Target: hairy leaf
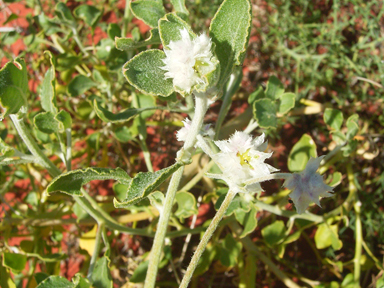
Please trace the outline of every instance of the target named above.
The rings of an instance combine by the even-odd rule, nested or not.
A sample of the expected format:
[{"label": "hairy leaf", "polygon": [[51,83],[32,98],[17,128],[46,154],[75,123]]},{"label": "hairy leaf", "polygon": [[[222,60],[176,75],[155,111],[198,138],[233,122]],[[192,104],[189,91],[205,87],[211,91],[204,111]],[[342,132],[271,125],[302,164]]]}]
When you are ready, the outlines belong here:
[{"label": "hairy leaf", "polygon": [[136,41],[131,38],[122,38],[116,37],[115,40],[116,48],[123,51],[128,51],[147,46],[148,45],[156,45],[161,43],[160,36],[158,28],[153,28],[150,32],[150,37],[143,41]]},{"label": "hairy leaf", "polygon": [[157,107],[139,108],[130,108],[123,111],[115,114],[102,107],[100,103],[95,100],[94,101],[94,107],[95,111],[99,118],[108,123],[109,122],[114,123],[121,122],[125,122],[140,114],[141,112],[149,110],[155,110],[156,108]]},{"label": "hairy leaf", "polygon": [[80,169],[71,171],[64,173],[52,180],[52,182],[48,185],[47,190],[48,193],[59,192],[63,192],[71,195],[75,195],[82,196],[81,187],[92,180],[106,180],[111,179],[116,180],[123,184],[128,184],[131,182],[131,178],[129,176],[125,171],[120,168],[113,169],[105,168],[88,168],[84,169]]},{"label": "hairy leaf", "polygon": [[13,62],[8,62],[0,71],[0,104],[4,109],[2,117],[6,117],[10,114],[14,114],[18,112],[22,106],[27,104],[28,81],[26,67],[25,63],[23,59],[17,58]]},{"label": "hairy leaf", "polygon": [[236,65],[242,65],[245,55],[249,39],[250,33],[252,15],[251,10],[251,4],[249,0],[225,0],[221,5],[211,22],[210,29],[210,35],[216,46],[215,52],[220,62],[221,70],[220,78],[217,86],[219,88],[223,87]]},{"label": "hairy leaf", "polygon": [[180,167],[186,164],[178,162],[173,165],[155,172],[139,172],[132,180],[129,184],[127,192],[126,197],[121,203],[115,197],[114,201],[115,208],[126,208],[135,203],[147,197],[161,184]]},{"label": "hairy leaf", "polygon": [[166,14],[164,7],[161,1],[145,0],[136,0],[138,1],[131,2],[130,5],[132,11],[135,16],[136,17],[153,28],[153,27],[157,27],[158,23],[158,20]]},{"label": "hairy leaf", "polygon": [[161,69],[164,65],[162,60],[166,57],[164,51],[152,49],[154,50],[148,50],[137,55],[128,61],[123,67],[123,73],[126,78],[130,84],[136,88],[144,93],[149,94],[154,96],[158,95],[163,96],[169,96],[173,91],[173,86],[172,79],[165,79],[165,71]]}]

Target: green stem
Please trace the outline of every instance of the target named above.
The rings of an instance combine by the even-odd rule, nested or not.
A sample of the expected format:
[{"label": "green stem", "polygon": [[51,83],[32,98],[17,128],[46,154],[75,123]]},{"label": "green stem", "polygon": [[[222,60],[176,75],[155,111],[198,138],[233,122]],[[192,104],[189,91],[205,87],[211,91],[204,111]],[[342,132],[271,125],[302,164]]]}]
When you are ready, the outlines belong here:
[{"label": "green stem", "polygon": [[[144,288],[151,288],[155,287],[156,280],[159,264],[169,220],[171,213],[176,193],[184,170],[184,166],[176,171],[172,176],[164,202],[163,212],[160,215],[156,233],[151,251],[147,273],[145,281]],[[184,152],[190,149],[196,144],[196,138],[202,126],[204,117],[208,107],[207,102],[207,97],[203,94],[195,94],[196,103],[195,108],[195,113],[191,124],[189,133],[183,147]]]},{"label": "green stem", "polygon": [[96,235],[95,244],[90,263],[87,276],[88,279],[91,280],[93,271],[97,260],[101,245],[101,241],[102,233],[104,229],[104,223],[100,224],[99,223]]},{"label": "green stem", "polygon": [[187,288],[189,283],[198,264],[198,262],[202,255],[206,247],[214,232],[218,226],[225,213],[235,196],[236,196],[237,192],[233,190],[229,190],[223,202],[203,236],[194,254],[185,274],[179,288]]},{"label": "green stem", "polygon": [[164,208],[159,218],[159,222],[157,226],[157,229],[153,243],[150,256],[149,264],[145,281],[144,288],[151,288],[155,287],[156,278],[162,250],[166,232],[170,216],[173,205],[173,201],[175,196],[184,170],[184,166],[182,166],[173,174],[170,182],[164,203]]},{"label": "green stem", "polygon": [[[147,146],[146,141],[146,134],[147,136],[145,120],[139,114],[138,119],[139,123],[138,127],[139,135],[139,144],[142,151],[147,168],[149,172],[153,172],[153,167],[150,158],[150,153]],[[132,93],[132,104],[134,108],[140,109],[140,103],[138,97],[136,93]]]},{"label": "green stem", "polygon": [[225,92],[223,97],[222,98],[222,103],[217,120],[215,124],[215,136],[214,140],[218,140],[219,134],[218,132],[220,131],[222,124],[224,120],[227,115],[232,103],[232,98],[236,91],[238,89],[242,79],[243,73],[242,74],[242,69],[238,68],[237,68],[234,73],[231,74],[228,82],[225,88]]},{"label": "green stem", "polygon": [[360,216],[361,206],[361,202],[357,201],[354,206],[355,213],[356,215],[355,226],[355,237],[356,241],[355,248],[355,254],[353,262],[354,262],[354,277],[355,287],[360,287],[359,283],[360,283],[361,271],[361,267],[362,245],[363,240],[362,231],[362,225]]},{"label": "green stem", "polygon": [[73,28],[71,29],[73,33],[73,38],[84,55],[84,57],[87,57],[88,55],[88,53],[81,42],[79,38],[78,33],[75,27],[71,27]]},{"label": "green stem", "polygon": [[354,207],[356,218],[355,225],[355,255],[353,260],[354,266],[354,279],[355,287],[360,287],[361,266],[362,244],[363,240],[362,233],[362,225],[360,216],[361,208],[361,203],[358,198],[357,192],[357,188],[354,182],[355,179],[351,163],[347,164],[347,175],[349,183],[349,193],[348,198],[354,203]]},{"label": "green stem", "polygon": [[56,177],[61,174],[61,172],[48,158],[41,150],[38,145],[34,140],[29,132],[29,130],[26,126],[24,122],[24,118],[20,118],[15,114],[11,114],[10,117],[18,133],[30,151],[33,155],[41,160],[41,164],[46,168],[51,175],[51,176]]},{"label": "green stem", "polygon": [[130,0],[126,0],[125,8],[124,12],[123,21],[122,33],[121,37],[126,37],[128,24],[129,24],[130,8]]},{"label": "green stem", "polygon": [[285,210],[281,210],[278,206],[274,205],[270,205],[265,203],[261,201],[257,201],[254,205],[259,208],[266,211],[270,212],[276,215],[285,217],[289,218],[302,219],[310,221],[317,223],[320,223],[324,221],[324,217],[307,212],[302,214],[298,214],[295,212]]},{"label": "green stem", "polygon": [[66,161],[67,171],[69,171],[73,168],[71,168],[72,154],[72,150],[71,145],[72,147],[72,141],[71,130],[72,129],[69,128],[65,129],[65,130],[67,142],[66,147],[67,145],[66,157]]}]

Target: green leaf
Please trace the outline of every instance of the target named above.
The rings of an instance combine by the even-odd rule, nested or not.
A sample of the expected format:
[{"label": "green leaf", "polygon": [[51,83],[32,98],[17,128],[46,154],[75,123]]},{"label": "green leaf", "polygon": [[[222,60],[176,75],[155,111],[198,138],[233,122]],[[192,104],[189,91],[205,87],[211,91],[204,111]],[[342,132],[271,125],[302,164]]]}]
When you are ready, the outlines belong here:
[{"label": "green leaf", "polygon": [[358,121],[359,117],[358,114],[353,114],[347,119],[346,124],[348,130],[346,136],[348,140],[352,140],[356,135],[358,133],[359,127]]},{"label": "green leaf", "polygon": [[45,74],[42,84],[40,92],[41,96],[41,104],[43,109],[47,112],[51,112],[54,114],[58,113],[57,112],[56,92],[55,87],[55,81],[56,77],[55,72],[55,68],[52,61],[52,56],[51,52],[47,51],[46,52],[50,58],[51,66],[47,71]]},{"label": "green leaf", "polygon": [[129,141],[132,141],[134,138],[131,133],[128,127],[124,126],[120,126],[122,127],[118,127],[112,131],[115,137],[119,142],[126,143]]},{"label": "green leaf", "polygon": [[91,284],[88,279],[84,278],[79,274],[81,273],[77,273],[73,279],[72,277],[72,281],[74,284],[74,288],[91,288]]},{"label": "green leaf", "polygon": [[112,278],[109,266],[110,260],[105,256],[104,256],[97,260],[97,261],[94,268],[91,279],[93,287],[98,288],[112,288],[113,286]]},{"label": "green leaf", "polygon": [[62,123],[64,129],[68,129],[71,128],[72,124],[72,120],[71,115],[67,112],[63,110],[56,114],[55,119]]},{"label": "green leaf", "polygon": [[317,249],[323,249],[332,246],[333,250],[338,250],[342,248],[342,244],[343,244],[341,240],[339,240],[338,231],[338,226],[336,225],[330,225],[326,223],[321,223],[323,224],[319,224],[314,238]]},{"label": "green leaf", "polygon": [[0,287],[5,288],[15,288],[17,287],[14,282],[11,276],[9,271],[2,265],[0,265]]},{"label": "green leaf", "polygon": [[39,284],[50,276],[50,275],[47,274],[43,272],[38,272],[34,274],[34,278],[35,278],[37,284]]},{"label": "green leaf", "polygon": [[[56,57],[56,69],[59,71],[64,71],[69,70],[73,68],[80,62],[81,62],[82,57],[81,56],[77,56],[65,54],[61,54]],[[72,77],[72,72],[71,75]]]},{"label": "green leaf", "polygon": [[301,234],[301,230],[299,230],[287,236],[283,243],[284,243],[284,245],[297,241],[300,238]]},{"label": "green leaf", "polygon": [[145,280],[148,268],[149,262],[150,261],[142,261],[135,270],[133,274],[130,278],[129,281],[133,283],[143,283]]},{"label": "green leaf", "polygon": [[42,132],[49,134],[54,133],[60,132],[60,133],[64,131],[64,126],[61,122],[56,119],[54,114],[50,112],[41,112],[34,117],[34,124],[36,128]]},{"label": "green leaf", "polygon": [[7,144],[0,138],[0,153],[2,158],[5,158],[10,157],[14,155],[15,151],[12,147]]},{"label": "green leaf", "polygon": [[4,25],[14,20],[19,18],[18,15],[14,14],[13,12],[2,25]]},{"label": "green leaf", "polygon": [[27,257],[26,256],[21,254],[11,253],[6,252],[4,253],[3,254],[3,265],[13,271],[17,272],[21,272],[25,267],[27,261]]},{"label": "green leaf", "polygon": [[160,35],[159,32],[158,28],[153,28],[150,32],[150,37],[143,41],[136,41],[131,38],[114,38],[115,40],[116,48],[123,51],[130,51],[138,48],[145,47],[148,45],[156,45],[161,43]]},{"label": "green leaf", "polygon": [[257,90],[256,90],[252,93],[249,95],[248,99],[248,103],[251,104],[257,100],[265,98],[265,95],[263,87],[259,86]]},{"label": "green leaf", "polygon": [[281,95],[280,96],[280,101],[278,111],[279,113],[284,115],[285,114],[289,112],[295,105],[295,98],[296,98],[294,93],[285,93]]},{"label": "green leaf", "polygon": [[84,93],[85,92],[91,88],[97,86],[97,83],[96,83],[87,77],[83,75],[76,75],[69,84],[67,89],[70,96],[74,97]]},{"label": "green leaf", "polygon": [[116,37],[121,37],[122,32],[120,27],[115,23],[109,23],[107,30],[107,33],[109,37],[111,40],[115,40]]},{"label": "green leaf", "polygon": [[255,101],[253,104],[253,113],[254,117],[258,122],[260,127],[268,129],[269,128],[276,128],[277,124],[277,115],[276,117],[277,110],[275,102],[267,98],[263,98],[265,99],[260,99]]},{"label": "green leaf", "polygon": [[37,16],[39,24],[44,31],[45,35],[49,36],[60,31],[61,30],[59,26],[52,20],[44,14],[42,12],[41,14]]},{"label": "green leaf", "polygon": [[75,25],[75,20],[72,15],[70,10],[63,2],[59,2],[56,6],[55,9],[55,13],[59,19],[65,23],[70,25],[73,26]]},{"label": "green leaf", "polygon": [[101,39],[97,45],[96,46],[96,55],[99,59],[103,60],[107,60],[111,55],[113,52],[113,51],[117,52],[117,51],[114,46],[114,42],[112,39],[106,38],[105,39]]},{"label": "green leaf", "polygon": [[51,276],[41,282],[36,288],[74,288],[75,286],[74,284],[65,278],[61,276]]},{"label": "green leaf", "polygon": [[256,217],[257,211],[255,207],[251,205],[251,208],[249,212],[244,211],[239,209],[235,211],[235,216],[238,222],[243,225],[244,228],[239,238],[242,238],[253,232],[256,228],[258,222]]},{"label": "green leaf", "polygon": [[167,13],[164,18],[160,19],[159,24],[159,32],[160,36],[164,49],[169,49],[169,43],[172,41],[177,41],[181,39],[181,36],[180,31],[184,29],[186,29],[189,33],[192,38],[196,38],[196,34],[192,31],[190,27],[187,23],[174,13]]},{"label": "green leaf", "polygon": [[163,193],[159,191],[156,191],[147,196],[149,200],[151,205],[156,208],[159,212],[160,214],[162,210],[163,212],[164,202],[165,198]]},{"label": "green leaf", "polygon": [[126,208],[135,203],[145,198],[150,194],[171,175],[178,169],[186,163],[177,162],[176,163],[168,167],[155,172],[140,172],[130,181],[127,192],[126,197],[121,203],[115,197],[114,201],[115,208]]},{"label": "green leaf", "polygon": [[220,261],[224,266],[229,267],[234,267],[237,263],[238,258],[240,253],[241,253],[242,246],[241,242],[235,240],[231,234],[227,234],[220,248]]},{"label": "green leaf", "polygon": [[126,192],[128,189],[128,185],[117,183],[119,182],[115,182],[113,186],[113,189],[115,193],[115,195],[118,200],[118,201],[122,201],[124,198],[125,200]]},{"label": "green leaf", "polygon": [[[245,200],[244,198],[240,196],[236,196],[232,201],[229,206],[226,212],[225,211],[225,216],[229,216],[236,211],[240,211],[249,212],[251,208],[251,206],[250,202]],[[224,193],[225,194],[220,195],[214,206],[216,210],[219,210],[225,198],[226,194],[228,190]]]},{"label": "green leaf", "polygon": [[216,246],[208,245],[204,252],[199,260],[197,267],[194,273],[194,276],[202,275],[204,273],[208,270],[212,262],[215,258],[218,253],[218,251],[217,253],[218,247]]},{"label": "green leaf", "polygon": [[156,109],[156,107],[142,108],[137,109],[135,108],[130,108],[123,111],[115,114],[102,107],[100,103],[96,100],[94,100],[94,107],[95,111],[99,118],[105,122],[110,123],[125,122],[130,120],[134,117],[138,115],[143,111],[152,110]]},{"label": "green leaf", "polygon": [[166,13],[162,3],[158,1],[144,0],[136,0],[138,1],[131,2],[130,5],[132,12],[135,16],[137,18],[141,20],[148,25],[153,28],[153,27],[157,27],[158,23],[158,20],[163,17]]},{"label": "green leaf", "polygon": [[163,96],[169,96],[173,91],[173,86],[172,79],[165,79],[165,71],[160,68],[164,66],[163,60],[165,57],[165,53],[160,50],[156,50],[148,50],[137,55],[127,62],[123,67],[123,73],[126,78],[130,84],[136,88],[144,93],[149,94],[154,96],[158,95]]},{"label": "green leaf", "polygon": [[138,104],[138,108],[141,109],[149,109],[144,111],[140,114],[141,119],[145,119],[153,115],[154,113],[153,109],[151,109],[156,107],[156,98],[150,95],[141,94],[137,96]]},{"label": "green leaf", "polygon": [[290,152],[288,160],[288,169],[292,172],[299,172],[304,170],[308,161],[311,157],[316,158],[317,156],[316,145],[312,138],[308,134],[304,134],[296,144],[295,144]]},{"label": "green leaf", "polygon": [[72,210],[75,215],[76,215],[77,219],[78,222],[91,216],[76,202],[72,207]]},{"label": "green leaf", "polygon": [[329,186],[334,187],[340,184],[342,180],[342,174],[339,172],[334,172],[332,175],[332,179],[328,184]]},{"label": "green leaf", "polygon": [[384,273],[378,280],[377,278],[376,287],[376,288],[380,288],[384,287]]},{"label": "green leaf", "polygon": [[219,89],[224,86],[235,65],[242,65],[245,55],[249,39],[252,17],[251,8],[251,4],[249,0],[225,0],[221,5],[211,22],[210,29],[210,35],[216,46],[215,52],[220,62],[220,78],[217,85]]},{"label": "green leaf", "polygon": [[266,90],[265,93],[266,97],[272,100],[275,100],[280,98],[280,97],[284,92],[284,86],[281,82],[277,77],[272,75],[269,79],[266,86]]},{"label": "green leaf", "polygon": [[74,15],[78,18],[82,19],[85,23],[93,28],[95,28],[96,25],[102,15],[102,11],[93,6],[92,6],[84,4],[75,8],[74,13]]},{"label": "green leaf", "polygon": [[27,105],[27,99],[28,85],[27,72],[25,63],[23,59],[17,58],[13,62],[8,62],[0,71],[0,104],[4,109],[2,117],[6,117],[10,114],[14,114],[18,112],[23,105]]},{"label": "green leaf", "polygon": [[261,232],[267,245],[272,246],[277,244],[282,241],[285,237],[286,229],[283,221],[279,220],[278,220],[262,229],[262,231]]},{"label": "green leaf", "polygon": [[80,169],[71,171],[64,173],[57,177],[53,179],[51,183],[48,185],[47,190],[48,193],[59,192],[63,192],[71,195],[75,195],[82,196],[81,187],[92,180],[106,180],[111,179],[116,180],[123,184],[128,184],[131,182],[131,178],[129,176],[125,171],[120,168],[113,169],[105,168],[87,168],[85,169]]},{"label": "green leaf", "polygon": [[176,202],[178,206],[177,210],[175,212],[175,216],[181,218],[187,218],[198,213],[197,205],[196,204],[196,200],[193,194],[183,191],[181,191],[176,194],[175,199],[176,197]]},{"label": "green leaf", "polygon": [[339,131],[342,125],[344,119],[343,118],[343,114],[340,110],[328,108],[326,108],[324,112],[323,118],[325,123],[333,129],[333,130],[338,131]]},{"label": "green leaf", "polygon": [[187,15],[189,14],[189,12],[186,7],[185,4],[185,0],[171,0],[171,4],[173,5],[175,11],[180,12]]}]

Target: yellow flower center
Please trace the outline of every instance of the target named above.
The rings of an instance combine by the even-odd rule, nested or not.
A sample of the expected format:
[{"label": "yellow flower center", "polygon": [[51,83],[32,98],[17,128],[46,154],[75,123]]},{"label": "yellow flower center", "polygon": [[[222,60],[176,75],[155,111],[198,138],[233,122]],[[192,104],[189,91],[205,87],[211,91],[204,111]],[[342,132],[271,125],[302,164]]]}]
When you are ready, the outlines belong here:
[{"label": "yellow flower center", "polygon": [[[238,152],[237,155],[240,159],[240,163],[242,166],[246,165],[252,169],[254,169],[250,163],[251,159],[251,157],[248,153],[250,149],[249,148],[246,152],[242,153],[242,154]],[[257,155],[256,158],[258,157]]]}]

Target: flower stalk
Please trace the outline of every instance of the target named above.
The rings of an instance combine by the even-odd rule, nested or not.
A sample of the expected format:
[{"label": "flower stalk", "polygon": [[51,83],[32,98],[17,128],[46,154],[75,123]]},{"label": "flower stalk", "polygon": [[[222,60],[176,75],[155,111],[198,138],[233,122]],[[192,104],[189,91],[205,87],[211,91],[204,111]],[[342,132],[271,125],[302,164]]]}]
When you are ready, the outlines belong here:
[{"label": "flower stalk", "polygon": [[194,254],[185,274],[179,287],[180,288],[187,288],[190,281],[201,257],[206,248],[207,245],[213,234],[217,228],[220,222],[232,201],[236,195],[238,191],[230,189],[227,194],[223,202],[203,236]]}]

